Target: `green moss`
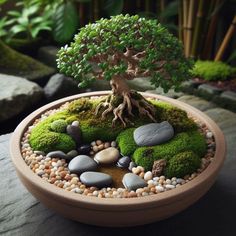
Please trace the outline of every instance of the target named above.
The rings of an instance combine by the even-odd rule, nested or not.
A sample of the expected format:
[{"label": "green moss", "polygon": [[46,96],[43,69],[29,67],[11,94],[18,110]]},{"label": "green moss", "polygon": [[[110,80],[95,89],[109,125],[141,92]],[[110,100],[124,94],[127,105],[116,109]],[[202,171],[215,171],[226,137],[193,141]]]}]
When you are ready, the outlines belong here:
[{"label": "green moss", "polygon": [[64,133],[66,131],[67,123],[65,120],[61,119],[57,120],[56,120],[50,124],[50,129],[55,132],[62,133]]},{"label": "green moss", "polygon": [[70,116],[65,119],[65,121],[68,123],[66,124],[70,124],[74,121],[78,120],[78,116],[74,115],[70,115]]},{"label": "green moss", "polygon": [[83,111],[84,111],[84,112],[89,110],[92,109],[93,105],[88,98],[82,98],[71,102],[69,105],[68,110],[71,113],[79,113]]},{"label": "green moss", "polygon": [[204,61],[198,60],[195,64],[195,65],[191,72],[192,72],[193,76],[198,77],[200,77],[206,80],[210,81],[225,80],[235,75],[236,73],[236,68],[234,68],[222,62],[218,61]]},{"label": "green moss", "polygon": [[35,80],[43,78],[49,76],[55,72],[55,70],[54,69],[49,67],[30,57],[22,54],[12,49],[4,44],[3,44],[0,39],[0,73],[2,73],[14,75],[24,77],[30,80]]},{"label": "green moss", "polygon": [[173,127],[175,131],[175,133],[184,132],[190,130],[195,130],[197,129],[197,125],[196,124],[192,119],[188,118],[187,114],[185,111],[178,108],[172,105],[165,102],[163,102],[151,100],[152,104],[154,104],[156,108],[156,114],[157,120],[162,121],[168,121]]},{"label": "green moss", "polygon": [[35,150],[43,151],[47,153],[48,152],[56,150],[60,150],[66,152],[71,151],[69,150],[75,149],[76,145],[73,139],[68,135],[64,133],[59,133],[51,131],[51,126],[52,122],[57,121],[55,120],[65,119],[68,114],[66,113],[68,112],[60,112],[47,118],[36,125],[33,129],[30,136],[29,140],[31,147]]},{"label": "green moss", "polygon": [[124,155],[131,156],[138,147],[134,140],[133,135],[133,131],[134,133],[135,128],[130,128],[123,131],[118,135],[116,140],[120,149],[121,153]]},{"label": "green moss", "polygon": [[185,132],[177,134],[173,139],[168,142],[163,144],[150,147],[141,147],[136,150],[133,155],[133,159],[135,162],[137,164],[144,167],[146,171],[152,169],[153,164],[155,160],[161,159],[165,159],[168,161],[167,162],[175,155],[181,152],[188,151],[192,151],[194,152],[201,157],[205,154],[206,150],[206,143],[204,137],[197,131],[193,131],[191,132]]},{"label": "green moss", "polygon": [[191,151],[187,151],[178,154],[172,157],[169,161],[165,169],[164,173],[168,178],[177,177],[182,178],[186,175],[190,174],[194,172],[199,168],[201,164],[201,160],[198,155]]}]

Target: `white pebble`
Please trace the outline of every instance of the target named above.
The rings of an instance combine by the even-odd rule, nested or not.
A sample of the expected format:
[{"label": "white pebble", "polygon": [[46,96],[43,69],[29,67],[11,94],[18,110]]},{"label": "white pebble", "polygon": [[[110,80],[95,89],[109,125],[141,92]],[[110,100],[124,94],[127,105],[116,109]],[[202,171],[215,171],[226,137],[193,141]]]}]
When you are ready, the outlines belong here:
[{"label": "white pebble", "polygon": [[157,192],[163,192],[164,191],[164,187],[160,186],[157,186],[155,187]]},{"label": "white pebble", "polygon": [[153,180],[158,182],[160,178],[158,177],[154,177]]},{"label": "white pebble", "polygon": [[174,185],[168,184],[164,186],[167,188],[165,189],[174,189],[176,187]]},{"label": "white pebble", "polygon": [[73,121],[71,125],[73,126],[77,126],[78,128],[79,124],[79,121]]},{"label": "white pebble", "polygon": [[111,147],[116,147],[117,145],[118,144],[114,141],[111,142]]},{"label": "white pebble", "polygon": [[176,181],[172,181],[171,184],[175,186],[177,185],[177,182]]},{"label": "white pebble", "polygon": [[45,172],[42,170],[38,170],[36,173],[37,175],[42,176]]},{"label": "white pebble", "polygon": [[150,185],[154,185],[154,181],[151,179],[149,180],[148,180],[147,184]]},{"label": "white pebble", "polygon": [[171,184],[171,180],[170,179],[166,179],[166,181],[165,181],[167,185],[170,184]]},{"label": "white pebble", "polygon": [[144,175],[144,180],[149,181],[147,180],[151,180],[153,176],[151,171],[147,171]]},{"label": "white pebble", "polygon": [[94,191],[93,192],[93,196],[98,196],[98,191],[96,190]]},{"label": "white pebble", "polygon": [[183,181],[185,181],[181,178],[177,178],[176,182],[178,183],[176,184],[182,184]]},{"label": "white pebble", "polygon": [[206,134],[206,138],[210,139],[211,138],[213,137],[213,133],[211,132],[207,132]]}]

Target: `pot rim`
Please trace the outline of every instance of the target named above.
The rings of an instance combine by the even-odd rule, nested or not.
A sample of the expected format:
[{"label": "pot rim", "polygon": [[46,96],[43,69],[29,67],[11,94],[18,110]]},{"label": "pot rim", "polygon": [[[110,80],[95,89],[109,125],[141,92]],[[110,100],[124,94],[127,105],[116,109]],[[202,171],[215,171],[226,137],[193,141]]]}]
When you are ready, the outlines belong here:
[{"label": "pot rim", "polygon": [[172,202],[181,201],[181,199],[191,194],[193,194],[196,189],[202,187],[205,181],[217,178],[216,176],[224,161],[226,153],[226,145],[223,133],[214,121],[202,112],[195,108],[183,102],[170,98],[161,95],[157,95],[149,93],[140,93],[147,98],[152,98],[167,102],[186,111],[204,123],[214,135],[216,146],[215,154],[213,160],[203,172],[192,180],[177,188],[157,194],[142,197],[128,198],[102,198],[86,196],[67,191],[45,181],[33,172],[25,162],[21,154],[21,147],[20,143],[23,135],[35,119],[41,116],[46,111],[50,109],[57,108],[63,104],[82,97],[101,96],[107,95],[111,93],[110,91],[99,91],[94,92],[84,93],[63,98],[55,101],[43,106],[30,114],[19,124],[12,135],[10,142],[10,152],[12,160],[18,174],[21,178],[26,179],[35,187],[39,188],[41,193],[43,192],[57,200],[73,206],[78,206],[89,209],[97,209],[105,211],[108,209],[118,211],[127,210],[131,208],[134,209],[138,209],[151,208],[155,206],[170,204]]}]

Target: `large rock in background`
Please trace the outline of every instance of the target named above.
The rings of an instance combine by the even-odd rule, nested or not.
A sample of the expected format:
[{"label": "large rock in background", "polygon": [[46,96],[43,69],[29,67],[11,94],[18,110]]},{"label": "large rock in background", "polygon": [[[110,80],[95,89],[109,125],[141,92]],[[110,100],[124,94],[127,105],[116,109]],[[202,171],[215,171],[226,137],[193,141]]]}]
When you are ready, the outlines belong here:
[{"label": "large rock in background", "polygon": [[26,109],[30,107],[40,101],[40,100],[43,96],[43,92],[42,88],[35,83],[19,77],[0,74],[0,122],[4,121],[17,115]]},{"label": "large rock in background", "polygon": [[39,47],[38,54],[38,59],[47,65],[54,68],[57,68],[57,62],[56,64],[57,55],[59,48],[54,46],[44,46],[40,48]]},{"label": "large rock in background", "polygon": [[61,74],[55,74],[50,78],[48,82],[44,88],[45,97],[49,100],[51,101],[54,100],[68,96],[80,93],[82,91],[78,88],[78,84],[76,81],[69,77],[67,77]]},{"label": "large rock in background", "polygon": [[55,69],[45,65],[42,63],[28,56],[18,52],[11,48],[6,45],[0,41],[0,73],[18,76],[22,77],[35,82],[41,85],[45,84],[48,79],[51,75],[55,73]]}]

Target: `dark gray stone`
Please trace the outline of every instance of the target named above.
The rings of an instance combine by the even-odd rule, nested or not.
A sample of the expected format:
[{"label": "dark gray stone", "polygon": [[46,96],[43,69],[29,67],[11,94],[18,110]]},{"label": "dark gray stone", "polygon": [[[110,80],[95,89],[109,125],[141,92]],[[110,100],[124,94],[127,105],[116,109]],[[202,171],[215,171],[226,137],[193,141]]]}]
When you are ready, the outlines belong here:
[{"label": "dark gray stone", "polygon": [[120,158],[117,163],[117,166],[123,168],[128,168],[131,161],[131,158],[127,156],[124,156]]},{"label": "dark gray stone", "polygon": [[171,139],[174,135],[174,130],[172,126],[166,121],[164,121],[160,123],[152,123],[138,127],[134,132],[134,140],[138,146],[152,146],[160,144],[166,142]]},{"label": "dark gray stone", "polygon": [[131,161],[129,164],[128,170],[129,169],[131,172],[132,170],[132,168],[137,166],[136,163]]},{"label": "dark gray stone", "polygon": [[57,65],[56,58],[57,60],[57,55],[59,48],[54,46],[44,46],[40,48],[39,47],[38,54],[38,59],[47,65],[57,69]]},{"label": "dark gray stone", "polygon": [[96,170],[98,166],[96,162],[91,158],[89,156],[83,155],[79,155],[75,157],[69,162],[69,163],[68,167],[71,172],[74,173],[80,174],[86,171],[92,171]]},{"label": "dark gray stone", "polygon": [[221,94],[221,98],[227,99],[232,101],[232,102],[236,103],[236,93],[231,91],[226,91]]},{"label": "dark gray stone", "polygon": [[51,151],[53,152],[49,152],[46,156],[48,157],[55,158],[59,158],[68,159],[68,157],[64,152],[60,151]]},{"label": "dark gray stone", "polygon": [[173,90],[175,89],[171,89],[166,93],[165,93],[163,88],[159,87],[154,90],[148,90],[144,92],[146,92],[155,94],[160,95],[161,95],[172,98],[178,98],[184,95],[184,93],[182,92],[177,92]]},{"label": "dark gray stone", "polygon": [[142,188],[147,186],[147,182],[145,181],[139,176],[135,174],[131,173],[126,173],[123,177],[123,178],[122,182],[126,189],[127,188],[129,190],[135,190],[139,188]]},{"label": "dark gray stone", "polygon": [[80,175],[80,181],[87,186],[92,186],[100,188],[110,186],[112,182],[112,177],[110,175],[103,173],[99,172],[87,171],[89,172],[84,172],[84,173]]},{"label": "dark gray stone", "polygon": [[88,154],[91,150],[91,145],[89,144],[82,144],[84,145],[80,145],[78,148],[79,155],[80,154]]},{"label": "dark gray stone", "polygon": [[77,150],[72,150],[68,152],[67,155],[69,159],[71,159],[77,156],[78,156],[79,152],[78,154]]},{"label": "dark gray stone", "polygon": [[227,109],[231,109],[229,110],[236,112],[236,93],[231,91],[226,91],[221,94],[221,95],[216,98],[215,97],[217,104],[218,104]]},{"label": "dark gray stone", "polygon": [[76,94],[81,92],[82,91],[78,88],[78,84],[71,78],[65,76],[61,74],[56,74],[52,76],[44,88],[45,97],[49,100],[54,100],[68,96]]},{"label": "dark gray stone", "polygon": [[67,133],[73,138],[77,145],[79,145],[81,142],[81,132],[80,127],[71,125],[68,125],[66,129]]},{"label": "dark gray stone", "polygon": [[19,114],[25,110],[26,109],[31,107],[39,102],[43,97],[43,92],[42,88],[37,85],[36,83],[32,82],[20,77],[13,76],[2,74],[0,74],[0,122],[3,121],[7,120]]}]

